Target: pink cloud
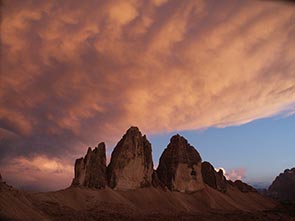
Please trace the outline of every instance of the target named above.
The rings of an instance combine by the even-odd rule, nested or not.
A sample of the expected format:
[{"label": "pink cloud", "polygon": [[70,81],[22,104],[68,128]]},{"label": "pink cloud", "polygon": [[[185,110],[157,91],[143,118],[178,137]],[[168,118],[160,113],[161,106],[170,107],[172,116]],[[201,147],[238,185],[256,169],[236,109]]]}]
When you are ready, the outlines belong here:
[{"label": "pink cloud", "polygon": [[55,158],[50,158],[41,155],[37,155],[33,157],[18,157],[13,159],[6,165],[1,167],[1,172],[3,177],[8,183],[12,183],[17,185],[16,187],[22,188],[26,188],[42,190],[54,190],[58,188],[65,188],[69,186],[73,175],[73,168],[72,164],[66,164],[65,161]]},{"label": "pink cloud", "polygon": [[219,171],[220,169],[224,172],[223,173],[227,180],[233,180],[231,181],[239,180],[243,180],[245,178],[246,174],[246,169],[244,168],[238,168],[230,169],[229,172],[224,169],[225,168],[220,167],[219,168],[215,168],[216,171]]},{"label": "pink cloud", "polygon": [[[237,7],[238,13],[229,14],[230,18],[225,22],[220,22],[224,15],[217,12],[214,23],[205,27],[194,25],[195,21],[206,19],[206,2],[200,1],[175,3],[163,1],[146,2],[128,1],[119,4],[115,1],[102,4],[86,4],[81,8],[79,3],[71,5],[65,0],[63,10],[56,10],[57,3],[24,4],[19,10],[6,2],[3,9],[2,35],[4,59],[3,70],[6,74],[0,77],[4,84],[0,95],[4,98],[0,110],[12,124],[17,125],[28,133],[33,133],[42,118],[35,114],[44,103],[49,105],[40,111],[51,118],[46,121],[52,121],[56,124],[47,127],[52,131],[70,130],[77,135],[82,134],[90,139],[94,134],[88,131],[84,134],[83,122],[102,116],[99,120],[99,126],[92,126],[91,131],[97,131],[104,127],[108,127],[108,134],[102,134],[103,139],[113,138],[120,131],[132,124],[140,126],[144,131],[153,133],[165,131],[206,128],[211,126],[222,127],[241,124],[260,118],[271,116],[286,110],[295,100],[294,72],[292,72],[294,56],[293,44],[287,44],[289,36],[295,31],[290,27],[280,31],[292,20],[292,10],[284,4],[260,3],[247,3],[242,8]],[[170,6],[171,12],[162,18],[158,5]],[[20,109],[23,119],[15,121],[8,117]],[[131,30],[138,29],[138,23],[146,29],[140,36]],[[198,28],[202,28],[198,33],[189,32]],[[230,13],[225,8],[224,13]],[[273,16],[274,9],[277,16]]]}]

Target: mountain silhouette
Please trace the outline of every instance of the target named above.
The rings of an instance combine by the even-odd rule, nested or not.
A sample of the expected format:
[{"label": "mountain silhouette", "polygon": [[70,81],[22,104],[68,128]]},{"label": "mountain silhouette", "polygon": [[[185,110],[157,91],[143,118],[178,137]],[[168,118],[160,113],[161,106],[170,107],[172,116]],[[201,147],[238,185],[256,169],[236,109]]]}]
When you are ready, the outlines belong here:
[{"label": "mountain silhouette", "polygon": [[6,184],[0,176],[0,220],[116,220],[251,220],[255,219],[264,220],[292,220],[292,217],[277,210],[279,203],[261,195],[251,186],[239,180],[235,181],[227,180],[221,170],[215,171],[214,166],[207,162],[203,162],[199,152],[183,137],[177,134],[173,136],[160,158],[158,169],[153,169],[152,147],[146,136],[142,134],[137,127],[130,127],[114,149],[108,166],[106,163],[106,148],[104,143],[100,143],[94,149],[88,148],[86,155],[75,162],[75,174],[71,185],[66,189],[50,192],[31,192],[18,190]]}]

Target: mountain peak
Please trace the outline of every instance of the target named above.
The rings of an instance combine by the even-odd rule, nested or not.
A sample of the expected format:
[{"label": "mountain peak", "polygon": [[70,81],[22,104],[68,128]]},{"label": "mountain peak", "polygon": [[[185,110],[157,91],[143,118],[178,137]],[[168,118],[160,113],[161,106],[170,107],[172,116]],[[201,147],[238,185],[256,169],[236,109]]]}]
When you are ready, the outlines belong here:
[{"label": "mountain peak", "polygon": [[280,173],[279,176],[278,175],[270,186],[268,190],[268,195],[275,199],[277,199],[281,201],[291,202],[295,202],[295,188],[294,190],[295,184],[295,167],[293,168],[284,170],[284,173]]},{"label": "mountain peak", "polygon": [[178,134],[174,135],[170,138],[170,143],[181,143],[186,144],[189,142],[184,137]]},{"label": "mountain peak", "polygon": [[201,158],[198,152],[194,147],[190,145],[186,139],[178,134],[171,137],[170,142],[167,147],[162,154],[160,158],[159,166],[157,170],[158,176],[162,183],[166,186],[171,190],[175,190],[183,192],[193,192],[202,189],[204,186],[201,173]]},{"label": "mountain peak", "polygon": [[138,127],[134,126],[131,126],[126,132],[124,136],[142,136],[142,134]]},{"label": "mountain peak", "polygon": [[108,180],[110,188],[121,189],[134,189],[145,186],[150,186],[152,182],[153,165],[152,156],[152,150],[150,142],[147,140],[145,134],[143,137],[138,127],[133,127],[129,128],[125,134],[115,147],[112,153],[110,163],[108,167]]},{"label": "mountain peak", "polygon": [[202,174],[204,183],[205,183],[211,187],[221,192],[226,192],[227,190],[227,183],[226,179],[223,174],[223,171],[220,169],[217,173],[214,168],[209,162],[205,161],[202,164]]},{"label": "mountain peak", "polygon": [[174,160],[178,160],[181,162],[188,162],[196,164],[202,161],[201,157],[197,150],[191,145],[188,142],[184,137],[178,134],[175,135],[170,138],[170,142],[165,150],[165,151],[170,152],[172,152],[177,155],[177,158]]},{"label": "mountain peak", "polygon": [[96,188],[100,189],[105,187],[106,183],[106,152],[105,145],[102,141],[102,143],[99,143],[97,147],[95,147],[92,151],[91,147],[88,148],[87,153],[83,159],[83,157],[76,160],[75,165],[75,176],[72,183],[73,186],[84,186],[92,188]]}]

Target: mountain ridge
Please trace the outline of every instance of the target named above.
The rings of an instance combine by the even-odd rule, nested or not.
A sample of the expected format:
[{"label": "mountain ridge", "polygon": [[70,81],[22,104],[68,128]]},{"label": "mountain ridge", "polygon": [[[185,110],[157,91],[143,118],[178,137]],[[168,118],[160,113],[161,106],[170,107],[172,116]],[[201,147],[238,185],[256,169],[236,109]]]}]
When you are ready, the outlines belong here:
[{"label": "mountain ridge", "polygon": [[258,218],[262,220],[293,220],[288,215],[276,211],[278,203],[261,195],[251,186],[241,181],[231,181],[226,179],[221,170],[217,172],[209,162],[203,162],[199,153],[185,138],[179,135],[173,136],[161,156],[159,165],[157,169],[153,170],[152,151],[151,144],[137,127],[131,127],[120,140],[113,151],[109,165],[106,165],[106,148],[103,142],[93,149],[89,147],[85,156],[76,160],[75,165],[75,174],[72,184],[66,189],[50,192],[34,192],[17,190],[0,180],[0,220],[83,220],[87,221],[98,220],[122,220],[155,220],[159,221],[166,220],[201,220],[205,221],[218,220],[252,220]]}]

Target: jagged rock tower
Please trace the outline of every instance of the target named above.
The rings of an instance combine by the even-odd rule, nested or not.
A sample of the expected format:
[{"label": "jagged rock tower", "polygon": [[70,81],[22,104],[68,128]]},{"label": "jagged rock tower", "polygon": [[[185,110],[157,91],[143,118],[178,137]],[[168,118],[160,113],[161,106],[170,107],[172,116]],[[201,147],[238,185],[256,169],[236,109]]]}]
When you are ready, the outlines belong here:
[{"label": "jagged rock tower", "polygon": [[107,170],[108,183],[111,188],[125,190],[132,189],[136,189],[142,187],[150,186],[152,182],[153,167],[152,154],[152,150],[150,142],[147,139],[145,135],[143,136],[137,127],[130,127],[126,133],[118,143],[114,149],[111,156],[111,160]]},{"label": "jagged rock tower", "polygon": [[171,190],[183,192],[192,192],[200,190],[204,188],[204,185],[201,172],[201,158],[199,154],[195,148],[189,144],[185,138],[177,134],[170,139],[170,142],[167,147],[161,155],[159,165],[157,169],[157,174],[161,182]]},{"label": "jagged rock tower", "polygon": [[202,163],[202,174],[204,183],[215,189],[216,189],[221,192],[226,192],[227,190],[227,181],[224,175],[223,176],[223,171],[220,169],[217,173],[214,168],[210,163],[205,161],[205,162]]},{"label": "jagged rock tower", "polygon": [[[106,168],[106,151],[105,144],[101,143],[93,150],[89,147],[87,153],[84,158],[77,159],[75,163],[75,176],[71,186],[82,186],[99,189],[105,188],[107,185],[113,189],[124,190],[129,190],[151,186],[163,188],[167,188],[172,191],[189,192],[193,192],[198,191],[204,188],[205,184],[221,192],[226,192],[228,188],[236,188],[243,192],[253,192],[257,190],[239,180],[233,182],[225,178],[221,169],[217,173],[213,166],[208,162],[202,162],[201,158],[197,150],[192,146],[188,142],[185,138],[177,134],[170,139],[170,142],[160,157],[160,161],[157,170],[153,170],[152,151],[151,145],[144,134],[143,136],[137,127],[131,127],[117,144],[112,153],[110,163]],[[292,168],[288,173],[295,172]],[[1,173],[0,175],[0,183],[1,181]]]},{"label": "jagged rock tower", "polygon": [[77,159],[75,163],[75,176],[72,183],[73,186],[84,186],[92,188],[96,188],[98,189],[105,188],[106,184],[106,152],[105,145],[104,143],[100,143],[93,151],[89,146],[87,153],[84,158]]}]

